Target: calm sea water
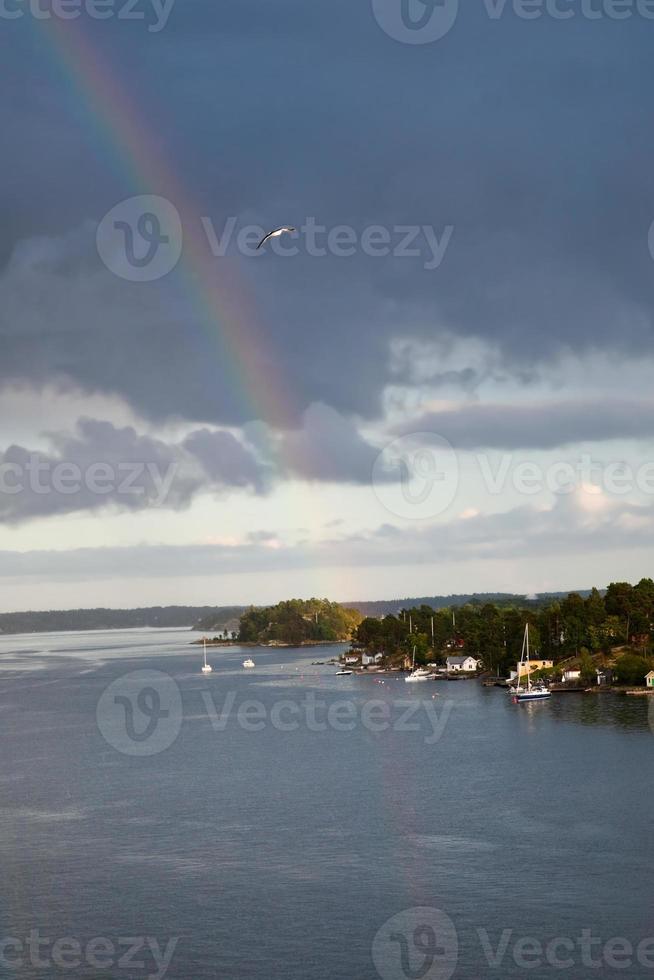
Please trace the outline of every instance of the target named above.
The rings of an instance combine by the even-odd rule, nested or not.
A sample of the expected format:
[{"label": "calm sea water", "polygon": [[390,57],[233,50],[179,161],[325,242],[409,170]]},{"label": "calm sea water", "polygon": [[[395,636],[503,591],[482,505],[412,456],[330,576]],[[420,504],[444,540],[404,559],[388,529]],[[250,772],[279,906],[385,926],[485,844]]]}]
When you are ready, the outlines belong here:
[{"label": "calm sea water", "polygon": [[[439,980],[490,977],[654,977],[654,925],[653,728],[647,699],[562,695],[548,703],[513,706],[504,692],[468,681],[407,686],[398,676],[337,678],[333,667],[310,664],[333,656],[335,647],[306,650],[209,650],[213,674],[201,676],[201,654],[187,631],[129,631],[0,638],[1,801],[0,975],[26,977],[140,977],[312,980]],[[257,667],[247,672],[240,663],[251,652]]]}]

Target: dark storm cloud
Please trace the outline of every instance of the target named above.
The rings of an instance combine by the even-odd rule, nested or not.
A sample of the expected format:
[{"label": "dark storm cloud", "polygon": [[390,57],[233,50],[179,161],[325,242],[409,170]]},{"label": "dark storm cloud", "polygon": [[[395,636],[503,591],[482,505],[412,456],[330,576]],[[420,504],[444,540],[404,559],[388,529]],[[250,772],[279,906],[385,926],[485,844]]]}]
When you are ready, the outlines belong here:
[{"label": "dark storm cloud", "polygon": [[[219,228],[230,214],[268,226],[313,216],[329,227],[345,223],[360,233],[368,224],[454,226],[455,232],[440,268],[427,271],[421,258],[308,256],[215,259],[226,282],[241,279],[223,317],[245,308],[267,345],[251,355],[260,361],[243,388],[233,358],[220,346],[221,320],[204,325],[186,279],[131,285],[102,271],[72,233],[132,193],[170,191],[152,171],[134,174],[134,159],[125,153],[121,108],[108,108],[99,126],[83,108],[90,78],[72,87],[64,69],[44,56],[45,34],[29,20],[5,22],[7,75],[12,79],[0,115],[5,146],[0,197],[4,215],[0,253],[7,257],[23,242],[1,278],[0,381],[70,379],[92,391],[118,392],[147,417],[236,423],[262,415],[279,423],[272,396],[257,404],[253,388],[284,386],[293,396],[288,410],[296,418],[313,400],[371,417],[380,411],[380,393],[390,377],[388,342],[399,335],[429,340],[444,330],[499,346],[507,371],[534,372],[565,350],[650,354],[654,269],[647,245],[648,226],[654,217],[654,139],[645,94],[651,85],[654,23],[644,20],[520,20],[510,10],[499,20],[490,20],[483,5],[462,5],[455,28],[435,45],[397,44],[380,29],[367,2],[193,2],[178,2],[164,31],[151,35],[139,22],[81,21],[59,27],[82,32],[113,72],[154,160],[165,164],[195,208],[175,198],[185,223],[208,214]],[[50,239],[37,263],[30,239]]]},{"label": "dark storm cloud", "polygon": [[654,403],[647,401],[606,400],[566,401],[546,404],[518,405],[469,404],[457,409],[427,413],[399,427],[400,434],[422,433],[427,442],[431,433],[443,437],[456,449],[464,450],[483,449],[549,449],[581,442],[594,442],[617,439],[651,439],[654,435]]}]

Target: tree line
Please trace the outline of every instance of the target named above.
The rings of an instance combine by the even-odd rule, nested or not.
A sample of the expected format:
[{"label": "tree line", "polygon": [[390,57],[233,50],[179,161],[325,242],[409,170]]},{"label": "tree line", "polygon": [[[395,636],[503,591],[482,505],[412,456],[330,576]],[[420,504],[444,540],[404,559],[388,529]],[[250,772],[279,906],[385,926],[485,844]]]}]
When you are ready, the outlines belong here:
[{"label": "tree line", "polygon": [[358,626],[354,634],[355,642],[369,650],[390,655],[410,655],[414,646],[418,663],[441,655],[445,652],[464,649],[466,653],[481,659],[486,670],[505,674],[520,657],[525,624],[529,622],[531,655],[557,662],[571,658],[592,658],[593,653],[608,653],[615,647],[631,644],[642,656],[650,652],[654,614],[654,580],[646,578],[634,585],[624,582],[611,583],[604,593],[595,588],[585,596],[571,592],[567,597],[524,608],[519,605],[501,606],[491,602],[454,608],[435,609],[425,604],[406,609],[382,619],[366,618]]}]

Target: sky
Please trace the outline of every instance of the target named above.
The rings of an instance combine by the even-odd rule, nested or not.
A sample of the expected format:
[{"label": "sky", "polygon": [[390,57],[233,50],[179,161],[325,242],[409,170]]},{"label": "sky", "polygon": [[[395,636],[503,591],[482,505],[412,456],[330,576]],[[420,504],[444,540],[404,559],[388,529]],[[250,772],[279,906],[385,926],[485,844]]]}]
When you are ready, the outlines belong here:
[{"label": "sky", "polygon": [[[0,166],[0,609],[274,602],[290,596],[355,600],[484,591],[538,592],[591,587],[650,575],[654,530],[654,399],[652,395],[654,270],[654,136],[650,107],[654,5],[644,0],[478,0],[328,0],[4,0],[5,78],[0,104],[4,150]],[[264,232],[282,225],[296,229],[256,248]]]}]

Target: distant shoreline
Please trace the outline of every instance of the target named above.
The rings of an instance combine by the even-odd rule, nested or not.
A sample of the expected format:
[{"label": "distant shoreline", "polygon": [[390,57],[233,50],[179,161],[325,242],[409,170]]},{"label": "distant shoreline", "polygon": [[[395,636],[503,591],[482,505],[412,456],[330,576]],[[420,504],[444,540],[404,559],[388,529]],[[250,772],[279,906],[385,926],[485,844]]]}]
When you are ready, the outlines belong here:
[{"label": "distant shoreline", "polygon": [[[336,640],[332,641],[322,640],[309,640],[296,643],[289,643],[278,641],[273,641],[266,643],[262,643],[250,641],[241,641],[230,639],[221,640],[221,639],[207,637],[206,640],[206,645],[216,647],[231,647],[236,646],[241,647],[264,648],[293,648],[348,644],[350,640]],[[204,645],[205,639],[204,638],[191,641],[191,645]]]}]

